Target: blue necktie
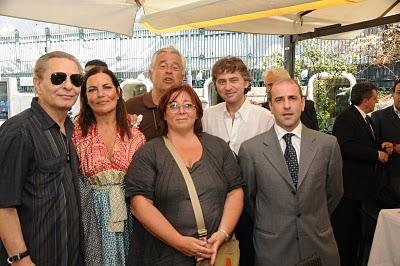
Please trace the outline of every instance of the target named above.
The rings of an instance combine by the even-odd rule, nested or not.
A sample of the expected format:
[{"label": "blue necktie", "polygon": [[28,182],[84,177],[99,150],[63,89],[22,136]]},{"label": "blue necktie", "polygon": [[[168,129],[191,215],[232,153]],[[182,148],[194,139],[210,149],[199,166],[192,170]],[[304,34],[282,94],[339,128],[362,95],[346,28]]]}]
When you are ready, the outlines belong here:
[{"label": "blue necktie", "polygon": [[298,174],[299,168],[297,158],[296,151],[293,145],[292,144],[291,137],[295,135],[291,133],[286,133],[283,137],[286,143],[286,148],[284,153],[284,157],[290,174],[294,184],[295,188],[297,188],[298,180]]}]

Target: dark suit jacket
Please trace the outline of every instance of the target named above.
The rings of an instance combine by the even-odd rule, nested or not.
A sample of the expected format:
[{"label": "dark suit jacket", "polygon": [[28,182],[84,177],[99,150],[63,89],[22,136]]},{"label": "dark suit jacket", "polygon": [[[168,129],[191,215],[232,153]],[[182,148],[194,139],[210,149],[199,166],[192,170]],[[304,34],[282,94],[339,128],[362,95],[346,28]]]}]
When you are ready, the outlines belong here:
[{"label": "dark suit jacket", "polygon": [[[316,111],[314,106],[314,102],[311,100],[306,100],[305,102],[305,106],[304,110],[301,114],[300,121],[307,127],[314,130],[319,130]],[[261,106],[269,110],[270,110],[268,102],[264,102]]]},{"label": "dark suit jacket", "polygon": [[337,138],[340,147],[343,160],[343,171],[344,197],[354,200],[362,200],[368,198],[368,196],[376,196],[378,185],[378,179],[377,175],[378,165],[378,145],[374,138],[370,133],[369,126],[365,121],[360,113],[353,104],[340,114],[336,119],[333,128],[333,133]]},{"label": "dark suit jacket", "polygon": [[[372,114],[372,118],[374,123],[374,126],[378,143],[386,142],[390,142],[400,144],[400,119],[394,111],[393,105],[384,109],[377,111]],[[390,177],[400,177],[400,154],[394,152],[389,158],[387,165],[387,172]]]},{"label": "dark suit jacket", "polygon": [[[400,142],[400,119],[394,111],[393,106],[392,105],[384,109],[372,113],[372,119],[374,123],[375,134],[379,144],[386,141],[399,144]],[[388,178],[387,182],[389,182],[393,191],[397,194],[398,201],[400,198],[400,154],[396,153],[390,154],[389,160],[385,166],[386,173]]]},{"label": "dark suit jacket", "polygon": [[304,110],[301,114],[301,116],[300,118],[302,123],[307,127],[311,129],[318,130],[319,130],[316,111],[314,106],[314,102],[311,100],[306,100],[305,102],[305,106]]}]

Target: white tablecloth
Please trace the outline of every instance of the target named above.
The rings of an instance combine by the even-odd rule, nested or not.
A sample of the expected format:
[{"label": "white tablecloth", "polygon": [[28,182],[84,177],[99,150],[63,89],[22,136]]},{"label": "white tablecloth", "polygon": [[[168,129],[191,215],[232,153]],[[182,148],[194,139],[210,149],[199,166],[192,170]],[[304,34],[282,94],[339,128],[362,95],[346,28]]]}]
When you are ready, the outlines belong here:
[{"label": "white tablecloth", "polygon": [[400,266],[400,209],[386,209],[380,211],[375,232],[372,246],[368,263],[368,266]]}]

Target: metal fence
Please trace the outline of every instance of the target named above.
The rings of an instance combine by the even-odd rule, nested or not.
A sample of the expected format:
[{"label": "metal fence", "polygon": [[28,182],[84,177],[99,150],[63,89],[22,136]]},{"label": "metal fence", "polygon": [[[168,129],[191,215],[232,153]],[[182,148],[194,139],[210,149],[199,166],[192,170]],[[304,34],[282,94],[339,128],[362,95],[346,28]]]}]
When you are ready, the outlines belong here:
[{"label": "metal fence", "polygon": [[[247,65],[253,77],[252,86],[263,86],[261,73],[267,67],[265,59],[270,55],[276,53],[283,54],[283,37],[275,35],[266,35],[229,32],[215,32],[200,30],[193,30],[162,35],[155,35],[144,29],[140,25],[136,25],[134,34],[132,38],[107,32],[103,32],[69,27],[64,27],[60,30],[51,32],[49,28],[35,30],[29,33],[21,33],[17,30],[11,33],[0,35],[0,72],[1,76],[22,77],[31,77],[34,63],[39,56],[49,51],[62,50],[75,55],[83,65],[88,61],[94,59],[104,60],[115,73],[120,80],[135,78],[140,74],[147,74],[151,56],[158,49],[171,45],[179,49],[187,59],[188,78],[193,77],[192,85],[199,87],[210,75],[210,68],[217,59],[229,55],[233,55],[241,57]],[[390,86],[395,78],[394,73],[399,73],[399,66],[395,65],[385,70],[368,67],[360,64],[358,78],[381,82],[383,86]],[[330,47],[325,49],[334,49],[343,50],[348,49],[348,41],[333,41],[319,40],[321,47]],[[296,51],[297,57],[302,55],[302,45],[298,45]]]}]

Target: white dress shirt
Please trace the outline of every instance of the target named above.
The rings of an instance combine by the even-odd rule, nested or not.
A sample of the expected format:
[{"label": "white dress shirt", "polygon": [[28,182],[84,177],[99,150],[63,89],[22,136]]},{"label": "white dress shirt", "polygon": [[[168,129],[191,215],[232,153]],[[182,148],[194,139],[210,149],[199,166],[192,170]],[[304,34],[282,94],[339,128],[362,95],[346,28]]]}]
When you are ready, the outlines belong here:
[{"label": "white dress shirt", "polygon": [[366,120],[367,114],[361,109],[357,106],[355,106],[358,111],[359,111],[367,125],[369,125],[369,126],[374,138],[375,138],[375,133],[373,128],[371,124]]},{"label": "white dress shirt", "polygon": [[300,122],[299,124],[293,131],[289,132],[284,129],[276,124],[274,125],[274,129],[277,135],[282,151],[283,155],[285,153],[286,145],[286,143],[283,137],[285,134],[290,133],[295,134],[291,138],[292,145],[294,146],[296,153],[298,164],[300,164],[300,153],[301,141],[302,123]]},{"label": "white dress shirt", "polygon": [[395,105],[393,105],[394,111],[396,115],[397,113],[397,115],[400,119],[400,110],[397,109]]},{"label": "white dress shirt", "polygon": [[240,109],[235,113],[235,117],[232,119],[226,107],[226,103],[224,102],[210,107],[204,111],[203,120],[203,130],[210,134],[221,138],[228,142],[231,149],[237,154],[238,154],[241,143],[249,139],[270,129],[274,123],[274,119],[269,110],[268,110],[257,105],[252,104],[246,99]]},{"label": "white dress shirt", "polygon": [[357,106],[355,104],[356,109],[359,111],[363,118],[365,121],[365,119],[367,115],[364,111]]}]

